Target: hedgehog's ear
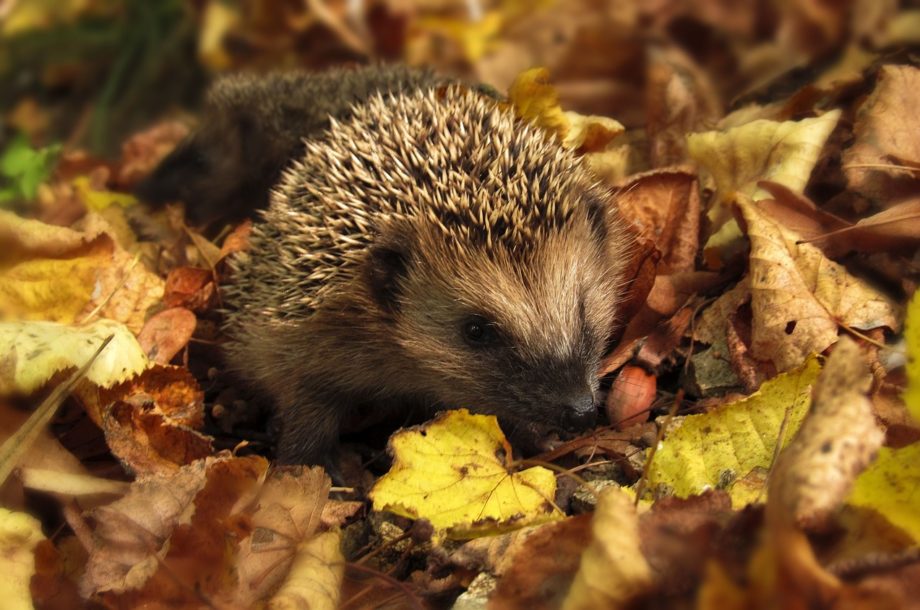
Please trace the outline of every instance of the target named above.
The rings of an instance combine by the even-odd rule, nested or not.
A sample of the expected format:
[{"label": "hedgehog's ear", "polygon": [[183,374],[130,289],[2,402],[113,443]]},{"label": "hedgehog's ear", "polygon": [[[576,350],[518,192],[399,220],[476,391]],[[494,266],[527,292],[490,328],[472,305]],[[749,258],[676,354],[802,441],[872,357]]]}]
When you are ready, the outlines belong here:
[{"label": "hedgehog's ear", "polygon": [[408,259],[408,254],[404,247],[393,244],[376,244],[369,249],[366,270],[366,280],[372,297],[383,310],[389,313],[396,313],[399,309],[400,283],[406,272]]}]

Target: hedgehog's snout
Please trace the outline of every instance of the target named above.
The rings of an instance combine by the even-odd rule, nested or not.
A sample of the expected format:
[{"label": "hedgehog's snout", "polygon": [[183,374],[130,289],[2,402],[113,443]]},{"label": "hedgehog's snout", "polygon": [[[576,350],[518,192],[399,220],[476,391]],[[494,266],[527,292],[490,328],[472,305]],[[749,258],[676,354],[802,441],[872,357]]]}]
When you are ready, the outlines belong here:
[{"label": "hedgehog's snout", "polygon": [[563,404],[562,411],[562,420],[563,426],[567,431],[578,432],[592,428],[596,425],[597,419],[597,408],[593,393],[587,390],[584,394],[577,395],[571,398]]}]

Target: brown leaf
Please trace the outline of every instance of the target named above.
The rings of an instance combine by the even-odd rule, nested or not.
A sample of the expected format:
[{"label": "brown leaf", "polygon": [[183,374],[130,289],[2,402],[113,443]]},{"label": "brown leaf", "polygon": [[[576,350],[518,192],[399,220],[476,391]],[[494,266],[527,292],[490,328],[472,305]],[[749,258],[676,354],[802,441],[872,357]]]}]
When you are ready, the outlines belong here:
[{"label": "brown leaf", "polygon": [[699,248],[699,233],[700,203],[698,182],[694,174],[680,169],[660,169],[635,176],[620,188],[616,200],[625,217],[636,227],[641,237],[650,241],[662,252],[662,258],[657,271],[659,275],[693,270],[695,257]]},{"label": "brown leaf", "polygon": [[721,102],[709,75],[698,67],[688,56],[676,49],[657,50],[653,48],[649,54],[649,61],[646,91],[647,128],[650,148],[650,159],[653,166],[660,167],[688,162],[685,134],[700,131],[723,115]]},{"label": "brown leaf", "polygon": [[248,250],[249,244],[249,238],[252,227],[252,220],[246,220],[236,227],[227,235],[222,244],[220,251],[220,256],[221,260],[233,254]]},{"label": "brown leaf", "polygon": [[821,352],[836,341],[838,325],[862,329],[885,327],[895,329],[899,327],[898,307],[880,293],[846,272],[845,268],[829,260],[815,246],[795,243],[796,235],[787,232],[763,216],[749,199],[739,196],[737,202],[745,221],[751,246],[749,275],[753,316],[751,349],[755,358],[772,361],[780,373],[801,364],[809,354]]},{"label": "brown leaf", "polygon": [[864,355],[856,343],[848,337],[842,337],[837,343],[814,387],[811,410],[793,440],[780,456],[770,480],[767,517],[800,528],[813,528],[825,525],[831,513],[837,509],[851,488],[856,476],[867,466],[884,440],[884,434],[877,424],[872,404],[866,395],[872,380]]},{"label": "brown leaf", "polygon": [[147,130],[134,134],[123,142],[121,150],[121,163],[118,169],[115,181],[118,186],[124,189],[130,189],[153,171],[162,159],[188,134],[189,130],[186,125],[177,121],[166,121],[157,124]]},{"label": "brown leaf", "polygon": [[190,267],[181,267],[170,271],[166,279],[163,301],[167,307],[183,307],[196,312],[207,311],[214,302],[217,292],[214,282],[214,274],[210,270]]},{"label": "brown leaf", "polygon": [[504,562],[507,566],[489,600],[489,610],[548,610],[557,608],[564,597],[578,568],[581,553],[590,541],[590,515],[582,515],[539,527],[506,555]]},{"label": "brown leaf", "polygon": [[642,423],[649,418],[649,410],[656,396],[656,376],[650,374],[640,367],[636,366],[625,366],[621,370],[612,384],[606,400],[606,410],[611,424],[618,430]]},{"label": "brown leaf", "polygon": [[796,192],[782,184],[770,181],[761,181],[756,184],[771,195],[774,199],[763,199],[756,202],[757,207],[773,221],[783,226],[800,237],[804,241],[812,243],[832,256],[829,247],[834,246],[833,252],[836,254],[841,252],[838,245],[828,238],[828,233],[851,226],[852,224],[819,208],[803,194]]},{"label": "brown leaf", "polygon": [[857,250],[863,252],[889,252],[903,249],[912,252],[920,239],[920,197],[900,202],[878,213],[860,220],[854,225],[849,225],[824,234],[814,239],[806,240],[817,245],[825,241],[838,246],[833,250],[827,250],[830,257],[831,252],[846,252],[850,250]]},{"label": "brown leaf", "polygon": [[193,334],[197,323],[195,315],[186,308],[170,308],[150,317],[138,336],[138,341],[150,360],[159,364],[168,364],[178,352],[184,348]]},{"label": "brown leaf", "polygon": [[294,560],[298,544],[312,539],[320,528],[331,481],[322,468],[298,466],[272,469],[255,499],[246,511],[250,515],[247,526],[251,533],[240,543],[239,554],[235,565],[239,581],[233,595],[225,595],[226,599],[247,608],[276,589],[284,579]]},{"label": "brown leaf", "polygon": [[916,106],[916,93],[920,88],[920,68],[903,65],[886,65],[880,69],[876,86],[872,93],[859,109],[854,128],[855,143],[844,152],[842,161],[850,189],[868,197],[886,203],[897,200],[920,189],[917,171],[901,167],[894,159],[901,159],[914,166],[920,162],[920,120]]},{"label": "brown leaf", "polygon": [[102,429],[111,452],[138,474],[171,474],[181,466],[211,454],[210,438],[194,431],[203,424],[203,395],[189,370],[177,367],[155,365],[137,377],[107,389],[85,384],[79,387],[77,393],[91,419]]}]

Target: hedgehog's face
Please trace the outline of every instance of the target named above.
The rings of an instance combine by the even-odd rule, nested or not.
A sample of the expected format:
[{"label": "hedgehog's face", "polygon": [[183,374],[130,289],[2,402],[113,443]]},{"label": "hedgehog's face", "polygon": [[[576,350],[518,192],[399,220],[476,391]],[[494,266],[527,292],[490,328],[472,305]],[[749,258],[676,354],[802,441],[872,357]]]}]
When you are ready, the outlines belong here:
[{"label": "hedgehog's face", "polygon": [[[417,368],[406,375],[416,375],[421,389],[448,407],[463,407],[572,430],[588,428],[595,423],[598,366],[610,334],[618,301],[620,261],[612,260],[608,231],[598,227],[598,215],[581,208],[567,227],[536,239],[529,249],[518,251],[498,245],[488,250],[474,243],[449,243],[439,231],[420,231],[405,240],[398,252],[386,247],[377,252],[376,295],[390,309],[395,342]],[[389,277],[381,270],[396,270]]]}]

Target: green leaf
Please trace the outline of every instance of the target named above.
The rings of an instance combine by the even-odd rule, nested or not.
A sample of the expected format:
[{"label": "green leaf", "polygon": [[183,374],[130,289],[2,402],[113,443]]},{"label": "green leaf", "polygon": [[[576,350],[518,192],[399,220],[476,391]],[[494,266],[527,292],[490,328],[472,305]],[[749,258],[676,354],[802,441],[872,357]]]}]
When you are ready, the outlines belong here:
[{"label": "green leaf", "polygon": [[39,186],[47,180],[53,170],[61,146],[56,144],[40,149],[32,149],[24,135],[20,135],[13,139],[0,156],[0,174],[4,179],[0,189],[0,201],[6,201],[18,199],[31,200],[36,197]]}]

